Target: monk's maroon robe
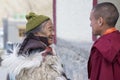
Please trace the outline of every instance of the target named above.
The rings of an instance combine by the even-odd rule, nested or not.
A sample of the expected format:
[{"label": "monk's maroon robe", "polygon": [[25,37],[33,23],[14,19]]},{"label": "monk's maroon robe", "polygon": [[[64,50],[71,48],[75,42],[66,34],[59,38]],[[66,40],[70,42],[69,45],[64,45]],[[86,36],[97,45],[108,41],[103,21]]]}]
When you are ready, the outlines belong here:
[{"label": "monk's maroon robe", "polygon": [[91,51],[88,63],[88,78],[91,80],[120,80],[120,32],[118,31],[114,31],[114,32],[101,36],[93,45],[91,49]]}]

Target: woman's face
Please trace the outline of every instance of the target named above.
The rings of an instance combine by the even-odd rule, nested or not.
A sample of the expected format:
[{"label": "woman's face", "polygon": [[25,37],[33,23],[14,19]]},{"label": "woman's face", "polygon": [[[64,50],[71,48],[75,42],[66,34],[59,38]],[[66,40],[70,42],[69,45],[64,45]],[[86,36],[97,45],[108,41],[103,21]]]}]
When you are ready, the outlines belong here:
[{"label": "woman's face", "polygon": [[48,39],[48,43],[51,44],[54,42],[54,28],[51,20],[49,20],[49,22],[48,20],[46,24],[45,24],[42,32],[44,33],[44,37],[47,37]]}]

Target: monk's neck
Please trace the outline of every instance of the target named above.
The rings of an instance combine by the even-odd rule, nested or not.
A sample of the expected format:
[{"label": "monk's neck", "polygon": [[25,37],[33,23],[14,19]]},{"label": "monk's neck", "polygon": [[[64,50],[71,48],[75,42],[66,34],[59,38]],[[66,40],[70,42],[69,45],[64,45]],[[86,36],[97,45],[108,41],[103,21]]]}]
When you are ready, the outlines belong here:
[{"label": "monk's neck", "polygon": [[102,35],[110,34],[111,33],[117,30],[115,27],[110,28],[106,29],[104,33]]}]

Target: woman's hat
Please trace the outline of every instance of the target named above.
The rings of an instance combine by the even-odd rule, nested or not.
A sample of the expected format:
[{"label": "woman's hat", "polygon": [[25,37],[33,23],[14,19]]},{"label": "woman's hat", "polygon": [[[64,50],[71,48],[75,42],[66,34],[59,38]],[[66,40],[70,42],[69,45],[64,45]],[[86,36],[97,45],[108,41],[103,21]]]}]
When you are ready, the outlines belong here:
[{"label": "woman's hat", "polygon": [[40,25],[45,21],[51,19],[49,17],[42,15],[36,15],[35,13],[31,12],[27,15],[26,14],[26,18],[28,22],[27,21],[26,28],[26,33],[34,29]]}]

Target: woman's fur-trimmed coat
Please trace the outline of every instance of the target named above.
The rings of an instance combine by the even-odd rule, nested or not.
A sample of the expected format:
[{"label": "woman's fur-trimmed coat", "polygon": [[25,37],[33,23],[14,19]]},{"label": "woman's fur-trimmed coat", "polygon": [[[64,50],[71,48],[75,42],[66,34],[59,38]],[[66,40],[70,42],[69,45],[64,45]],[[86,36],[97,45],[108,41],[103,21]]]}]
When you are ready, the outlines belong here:
[{"label": "woman's fur-trimmed coat", "polygon": [[[27,56],[20,55],[19,57],[17,54],[17,50],[19,50],[19,47],[17,46],[16,45],[12,53],[13,54],[8,55],[8,54],[3,56],[2,66],[7,68],[8,70],[9,76],[10,74],[9,80],[14,80],[15,77],[15,80],[67,80],[65,76],[64,77],[64,72],[59,59],[56,55],[48,55],[44,58],[44,62],[43,60],[43,56],[40,54],[44,53],[44,51],[40,52],[35,52],[35,53],[30,55],[29,57]],[[12,74],[12,78],[11,76]]]}]

